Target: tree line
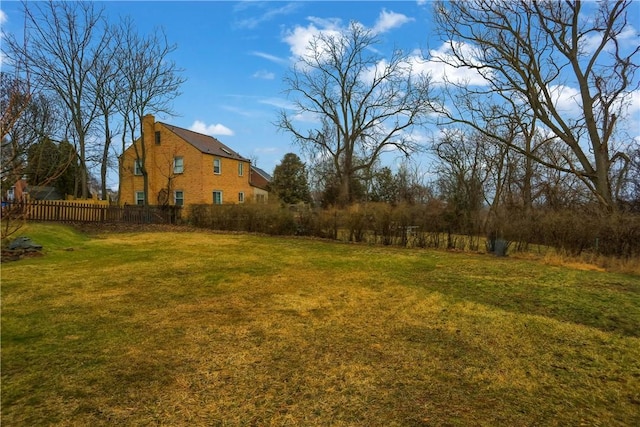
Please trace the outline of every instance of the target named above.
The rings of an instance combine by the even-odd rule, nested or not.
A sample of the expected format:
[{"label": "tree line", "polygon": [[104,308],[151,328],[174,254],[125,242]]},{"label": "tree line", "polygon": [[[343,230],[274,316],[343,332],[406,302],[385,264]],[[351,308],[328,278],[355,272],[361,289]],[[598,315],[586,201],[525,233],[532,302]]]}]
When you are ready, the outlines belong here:
[{"label": "tree line", "polygon": [[[631,1],[601,2],[587,10],[581,2],[536,2],[520,1],[434,2],[435,29],[449,49],[426,58],[454,70],[473,71],[477,78],[461,80],[445,75],[440,82],[420,71],[413,57],[396,49],[390,58],[383,58],[376,48],[380,38],[372,31],[355,22],[342,34],[318,34],[312,41],[307,52],[294,66],[284,81],[296,107],[293,111],[282,110],[278,125],[291,134],[307,156],[315,179],[323,181],[325,191],[335,187],[337,203],[344,206],[361,198],[359,185],[372,178],[381,155],[391,147],[408,157],[422,149],[410,131],[426,123],[437,126],[438,132],[428,147],[437,160],[434,166],[439,189],[451,198],[473,205],[485,204],[495,212],[500,203],[519,204],[525,211],[540,203],[556,206],[563,203],[590,202],[607,212],[638,203],[638,144],[623,126],[628,106],[638,89],[638,36],[623,40],[631,29],[628,17]],[[315,128],[300,128],[291,118],[301,114],[312,114],[321,124]],[[561,97],[575,87],[571,111],[567,111]]]},{"label": "tree line", "polygon": [[[142,118],[145,114],[171,113],[171,101],[176,97],[183,82],[182,71],[169,57],[176,47],[168,41],[161,28],[149,34],[140,34],[131,18],[126,17],[114,24],[108,22],[103,8],[93,2],[49,2],[24,3],[25,22],[23,38],[19,40],[14,33],[3,35],[3,65],[7,64],[10,71],[3,70],[1,76],[2,120],[1,124],[3,189],[23,176],[33,185],[53,184],[60,186],[62,177],[68,180],[69,170],[73,171],[73,191],[67,187],[66,192],[85,199],[89,196],[90,170],[96,165],[99,169],[99,187],[103,200],[108,196],[107,175],[110,168],[117,168],[116,151],[112,145],[116,136],[121,135],[120,152],[124,151],[125,144],[141,136]],[[145,152],[137,153],[146,185]],[[66,158],[52,161],[53,144]]]},{"label": "tree line", "polygon": [[[533,2],[517,1],[433,2],[434,27],[426,30],[438,34],[448,48],[421,58],[450,70],[474,71],[476,79],[455,79],[455,72],[440,77],[424,72],[414,54],[395,49],[388,57],[380,54],[381,35],[353,21],[343,32],[317,33],[282,81],[295,109],[280,111],[275,124],[296,142],[304,161],[291,152],[274,171],[273,191],[284,203],[314,202],[322,206],[345,206],[364,201],[395,203],[426,203],[435,199],[445,203],[451,216],[462,229],[478,222],[499,224],[506,215],[533,217],[535,210],[585,207],[599,215],[622,210],[640,211],[640,148],[624,125],[627,109],[639,86],[637,77],[638,37],[628,40],[630,1],[606,1],[586,7],[580,2]],[[31,146],[70,143],[74,150],[64,150],[70,161],[58,161],[60,170],[66,164],[75,166],[75,192],[86,197],[89,165],[99,165],[102,194],[106,195],[106,171],[113,166],[113,137],[121,134],[123,146],[139,137],[144,114],[170,113],[170,101],[177,96],[184,77],[169,56],[175,49],[160,29],[149,35],[139,35],[131,18],[109,25],[102,9],[90,2],[50,2],[25,5],[26,20],[24,42],[8,34],[2,51],[16,73],[2,75],[2,178],[24,175]],[[144,146],[136,147],[136,156],[147,188]],[[418,132],[424,128],[437,129],[427,143],[419,138]],[[302,114],[315,118],[313,126],[303,126],[295,117]],[[400,166],[391,170],[382,160],[396,154]],[[412,160],[426,152],[434,160],[426,166]],[[570,111],[560,102],[569,90],[574,90]],[[294,169],[293,177],[281,178],[286,169]]]}]

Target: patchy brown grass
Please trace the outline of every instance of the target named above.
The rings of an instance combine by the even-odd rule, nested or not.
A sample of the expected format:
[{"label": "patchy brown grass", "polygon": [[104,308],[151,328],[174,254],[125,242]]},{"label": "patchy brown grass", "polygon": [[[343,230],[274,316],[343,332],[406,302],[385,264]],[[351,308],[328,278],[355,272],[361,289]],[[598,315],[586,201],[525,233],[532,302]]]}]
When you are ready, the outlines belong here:
[{"label": "patchy brown grass", "polygon": [[44,257],[2,265],[2,421],[4,425],[337,425],[400,426],[421,425],[638,425],[640,418],[640,285],[636,277],[546,265],[528,260],[342,244],[307,240],[191,232],[137,232],[93,234],[93,238],[50,226],[32,230],[34,240],[47,240]]}]

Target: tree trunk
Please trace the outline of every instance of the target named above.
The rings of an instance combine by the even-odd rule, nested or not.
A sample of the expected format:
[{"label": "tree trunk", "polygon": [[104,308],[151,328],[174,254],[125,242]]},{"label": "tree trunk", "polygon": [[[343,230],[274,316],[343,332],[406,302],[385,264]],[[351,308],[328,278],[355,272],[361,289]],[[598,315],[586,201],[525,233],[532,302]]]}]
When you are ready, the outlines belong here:
[{"label": "tree trunk", "polygon": [[604,146],[600,150],[596,150],[594,154],[595,158],[596,168],[595,167],[596,175],[595,180],[593,180],[596,191],[601,207],[606,211],[611,211],[615,209],[615,205],[612,192],[609,176],[610,163],[608,153],[608,152]]},{"label": "tree trunk", "polygon": [[350,204],[351,200],[350,194],[351,190],[351,184],[350,186],[351,177],[349,173],[343,173],[342,178],[340,185],[340,190],[338,200],[339,205],[342,207],[348,206]]},{"label": "tree trunk", "polygon": [[88,199],[88,175],[86,165],[86,159],[85,140],[84,135],[79,135],[80,151],[80,175],[81,195],[82,199]]},{"label": "tree trunk", "polygon": [[108,115],[105,115],[105,140],[102,157],[101,168],[101,186],[102,200],[108,200],[107,189],[107,183],[108,159],[110,144],[111,143],[109,122]]}]

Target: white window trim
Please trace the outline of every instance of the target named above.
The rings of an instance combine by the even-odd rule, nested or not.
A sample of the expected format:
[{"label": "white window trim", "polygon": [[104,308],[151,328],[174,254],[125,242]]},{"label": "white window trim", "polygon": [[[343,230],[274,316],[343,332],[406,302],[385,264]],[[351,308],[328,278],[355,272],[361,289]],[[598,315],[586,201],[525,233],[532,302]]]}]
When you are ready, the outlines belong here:
[{"label": "white window trim", "polygon": [[[213,170],[214,174],[219,175],[221,174],[222,164],[221,158],[214,158],[213,163]],[[216,161],[218,164],[218,170],[216,173]]]},{"label": "white window trim", "polygon": [[240,176],[244,176],[244,166],[243,162],[239,161],[238,164],[238,175]]},{"label": "white window trim", "polygon": [[239,192],[238,195],[238,199],[239,203],[244,203],[245,201],[245,193],[243,192]]},{"label": "white window trim", "polygon": [[[138,205],[144,204],[144,191],[136,191],[135,194],[135,204]],[[139,195],[142,195],[141,199],[140,197],[139,199]],[[142,203],[137,203],[140,201],[142,201]]]},{"label": "white window trim", "polygon": [[[184,171],[184,158],[181,156],[176,156],[175,158],[174,156],[173,169],[173,173],[176,174],[182,174]],[[177,162],[178,160],[182,161],[180,163],[179,170],[177,170],[178,168]]]},{"label": "white window trim", "polygon": [[[223,204],[223,191],[221,190],[214,190],[213,193],[213,203],[214,205],[219,204]],[[215,194],[218,193],[219,193],[220,197],[220,203],[216,203],[216,199]]]},{"label": "white window trim", "polygon": [[[184,206],[184,191],[182,190],[175,190],[174,193],[174,205],[178,206]],[[179,205],[178,205],[177,200],[178,200],[177,195],[177,193],[182,193],[182,199],[181,197],[182,203]]]},{"label": "white window trim", "polygon": [[139,159],[135,159],[137,160],[134,160],[134,175],[139,176],[143,175],[142,174],[142,169],[141,162]]}]

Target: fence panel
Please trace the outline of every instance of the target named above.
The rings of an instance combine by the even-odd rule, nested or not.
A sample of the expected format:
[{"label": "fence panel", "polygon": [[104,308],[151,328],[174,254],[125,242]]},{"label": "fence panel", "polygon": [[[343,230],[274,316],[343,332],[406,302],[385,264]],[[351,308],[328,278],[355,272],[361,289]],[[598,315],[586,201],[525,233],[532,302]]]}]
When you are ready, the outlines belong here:
[{"label": "fence panel", "polygon": [[49,201],[31,200],[24,202],[2,202],[2,217],[10,219],[18,218],[27,220],[38,221],[71,222],[95,222],[99,223],[110,222],[119,222],[143,224],[174,224],[181,218],[181,207],[173,206],[112,206],[107,204],[89,203],[82,203],[66,201]]}]

